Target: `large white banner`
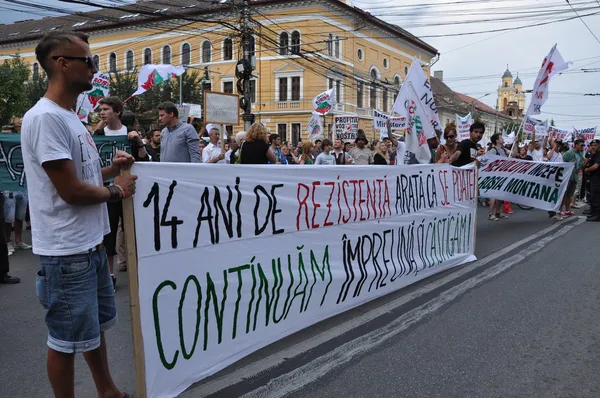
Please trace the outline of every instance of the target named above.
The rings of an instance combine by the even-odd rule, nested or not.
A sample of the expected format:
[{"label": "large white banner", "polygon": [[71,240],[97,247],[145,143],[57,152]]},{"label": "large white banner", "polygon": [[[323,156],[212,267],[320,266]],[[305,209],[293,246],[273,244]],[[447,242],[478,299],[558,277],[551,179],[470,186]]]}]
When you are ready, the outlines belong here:
[{"label": "large white banner", "polygon": [[470,113],[463,117],[456,114],[456,124],[458,136],[458,140],[459,142],[470,138],[470,128],[473,122],[472,117]]},{"label": "large white banner", "polygon": [[478,183],[480,195],[484,197],[497,199],[525,205],[548,211],[555,211],[559,208],[567,188],[570,177],[574,167],[574,163],[554,163],[529,161],[487,154],[479,158],[481,165],[479,170]]},{"label": "large white banner", "polygon": [[578,139],[583,139],[585,142],[585,144],[587,147],[594,138],[596,133],[596,127],[587,127],[589,128],[578,129],[574,128],[574,134],[577,140]]},{"label": "large white banner", "polygon": [[[473,167],[460,169],[440,164],[390,167],[380,166],[357,166],[350,168],[331,166],[250,166],[147,163],[135,163],[132,173],[138,176],[134,207],[139,276],[139,299],[145,360],[145,379],[148,397],[174,397],[191,385],[261,348],[302,329],[449,268],[474,260],[476,171]],[[210,173],[202,172],[199,167],[210,167]]]}]

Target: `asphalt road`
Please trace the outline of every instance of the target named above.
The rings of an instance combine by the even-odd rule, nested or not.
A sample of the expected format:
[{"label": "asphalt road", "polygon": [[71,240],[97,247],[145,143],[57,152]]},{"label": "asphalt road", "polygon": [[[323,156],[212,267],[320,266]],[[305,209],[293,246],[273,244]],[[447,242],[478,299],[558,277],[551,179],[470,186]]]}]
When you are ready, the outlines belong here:
[{"label": "asphalt road", "polygon": [[[516,210],[509,220],[491,222],[486,219],[487,209],[479,208],[476,254],[480,261],[436,276],[297,333],[252,355],[187,391],[184,396],[291,396],[306,397],[353,396],[458,396],[462,397],[561,396],[600,397],[600,380],[597,376],[600,328],[599,305],[600,266],[593,249],[597,243],[598,224],[583,223],[575,218],[554,225],[544,212]],[[11,259],[11,273],[24,281],[17,286],[0,285],[0,397],[51,397],[51,390],[45,373],[46,331],[43,319],[44,313],[35,296],[34,278],[39,262],[30,252],[17,252]],[[117,384],[126,391],[134,392],[133,356],[126,274],[120,273],[117,297],[119,324],[107,334],[110,366]],[[81,356],[76,363],[76,391],[78,397],[95,397],[93,381]]]}]

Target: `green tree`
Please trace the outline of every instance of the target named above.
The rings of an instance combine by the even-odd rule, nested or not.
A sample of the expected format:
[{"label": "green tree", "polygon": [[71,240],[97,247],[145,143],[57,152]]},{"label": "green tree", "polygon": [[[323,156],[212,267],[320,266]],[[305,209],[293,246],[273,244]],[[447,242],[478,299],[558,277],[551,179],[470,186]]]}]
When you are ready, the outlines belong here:
[{"label": "green tree", "polygon": [[[201,82],[201,74],[195,70],[188,70],[181,76],[182,88],[182,103],[202,104],[203,96]],[[172,102],[179,103],[179,88],[180,78],[178,77],[172,79]]]},{"label": "green tree", "polygon": [[38,78],[31,81],[26,82],[26,91],[28,99],[28,107],[30,108],[34,106],[45,94],[47,90],[48,86],[48,82],[45,75],[41,74]]},{"label": "green tree", "polygon": [[[119,97],[123,102],[127,99],[137,90],[138,80],[138,71],[136,67],[133,70],[116,73],[110,73],[111,80],[110,87],[110,95]],[[140,111],[141,102],[137,96],[129,99],[125,107],[135,113]]]},{"label": "green tree", "polygon": [[11,123],[14,117],[22,117],[24,113],[28,110],[29,104],[28,96],[24,86],[29,77],[29,66],[24,60],[17,55],[17,56],[7,60],[0,65],[0,123],[2,125]]}]

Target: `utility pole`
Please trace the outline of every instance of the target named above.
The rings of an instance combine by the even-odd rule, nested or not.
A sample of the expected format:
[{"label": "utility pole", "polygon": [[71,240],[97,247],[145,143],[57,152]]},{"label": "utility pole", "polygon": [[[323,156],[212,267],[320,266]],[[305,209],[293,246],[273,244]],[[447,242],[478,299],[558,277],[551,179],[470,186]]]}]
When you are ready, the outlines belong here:
[{"label": "utility pole", "polygon": [[240,107],[244,112],[242,117],[244,121],[244,129],[248,131],[256,118],[252,113],[252,105],[251,80],[252,72],[255,66],[255,45],[252,34],[252,30],[250,18],[250,9],[248,0],[242,0],[242,18],[241,23],[242,31],[243,59],[239,61],[236,67],[236,75],[240,80],[238,83],[238,91],[241,85],[243,89],[241,93],[243,96],[240,102]]}]

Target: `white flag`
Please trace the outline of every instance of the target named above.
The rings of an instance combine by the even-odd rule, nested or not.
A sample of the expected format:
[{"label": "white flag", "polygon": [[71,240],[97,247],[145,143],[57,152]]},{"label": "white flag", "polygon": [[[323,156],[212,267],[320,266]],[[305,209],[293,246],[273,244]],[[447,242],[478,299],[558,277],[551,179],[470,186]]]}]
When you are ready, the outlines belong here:
[{"label": "white flag", "polygon": [[307,125],[306,130],[308,133],[308,139],[313,141],[322,136],[323,130],[321,122],[321,116],[317,113],[313,112],[313,113]]},{"label": "white flag", "polygon": [[515,133],[513,130],[510,134],[504,137],[504,141],[505,145],[511,145],[514,143],[515,139]]},{"label": "white flag", "polygon": [[408,118],[407,110],[408,108],[407,102],[412,96],[411,89],[408,88],[408,83],[412,83],[413,87],[412,91],[416,92],[416,96],[420,103],[422,109],[425,114],[430,125],[432,125],[434,130],[439,131],[443,131],[434,100],[430,83],[421,67],[417,58],[415,58],[409,70],[405,80],[396,99],[393,107],[393,111],[400,115]]},{"label": "white flag", "polygon": [[136,96],[143,93],[164,81],[180,75],[184,73],[185,69],[181,66],[177,67],[169,64],[145,64],[140,70],[138,77],[138,89],[131,96]]},{"label": "white flag", "polygon": [[536,137],[546,137],[548,134],[548,120],[544,121],[546,122],[542,122],[542,123],[535,126]]},{"label": "white flag", "polygon": [[[407,99],[407,104],[408,124],[405,135],[406,150],[404,164],[414,164],[416,163],[426,164],[431,162],[431,154],[427,139],[435,136],[433,129],[423,110],[416,92],[411,83],[408,83],[409,89],[409,95]],[[429,134],[426,133],[429,129]]]},{"label": "white flag", "polygon": [[541,113],[541,108],[548,98],[548,85],[550,80],[555,74],[568,69],[570,62],[565,62],[557,48],[556,43],[552,48],[547,56],[545,57],[540,70],[536,79],[532,93],[532,98],[526,114],[529,115],[537,115]]},{"label": "white flag", "polygon": [[314,113],[315,112],[320,115],[327,115],[332,109],[335,102],[335,98],[334,89],[331,89],[317,95],[313,100]]},{"label": "white flag", "polygon": [[470,112],[467,116],[461,117],[456,113],[456,124],[458,136],[457,138],[459,142],[470,138],[470,128],[473,120]]}]

